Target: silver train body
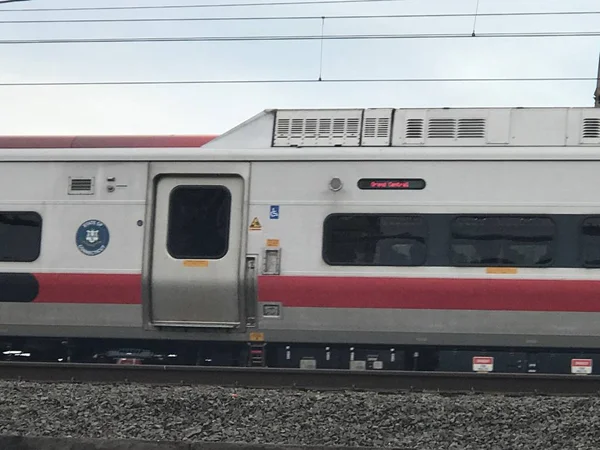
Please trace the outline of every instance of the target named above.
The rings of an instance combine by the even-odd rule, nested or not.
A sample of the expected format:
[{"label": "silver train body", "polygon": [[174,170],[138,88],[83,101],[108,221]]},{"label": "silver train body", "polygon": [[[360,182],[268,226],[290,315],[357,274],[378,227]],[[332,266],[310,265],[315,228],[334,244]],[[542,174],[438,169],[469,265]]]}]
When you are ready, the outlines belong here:
[{"label": "silver train body", "polygon": [[284,350],[299,344],[316,348],[382,346],[393,352],[401,348],[485,348],[574,349],[593,352],[600,343],[600,110],[588,108],[267,110],[199,147],[25,148],[0,140],[0,307],[0,337],[75,339],[124,339],[282,345]]}]

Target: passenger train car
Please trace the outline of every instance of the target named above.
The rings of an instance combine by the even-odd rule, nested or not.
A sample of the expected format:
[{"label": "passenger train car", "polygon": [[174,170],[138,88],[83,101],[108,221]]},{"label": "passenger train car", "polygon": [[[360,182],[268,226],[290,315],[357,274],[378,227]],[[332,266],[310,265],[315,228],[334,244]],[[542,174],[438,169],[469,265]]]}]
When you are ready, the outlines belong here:
[{"label": "passenger train car", "polygon": [[137,360],[195,364],[362,369],[445,370],[518,372],[595,373],[600,360],[600,109],[585,108],[267,110],[219,136],[140,139],[93,138],[0,138],[0,337],[6,359],[27,354],[30,358],[81,361],[117,360],[127,355]]}]

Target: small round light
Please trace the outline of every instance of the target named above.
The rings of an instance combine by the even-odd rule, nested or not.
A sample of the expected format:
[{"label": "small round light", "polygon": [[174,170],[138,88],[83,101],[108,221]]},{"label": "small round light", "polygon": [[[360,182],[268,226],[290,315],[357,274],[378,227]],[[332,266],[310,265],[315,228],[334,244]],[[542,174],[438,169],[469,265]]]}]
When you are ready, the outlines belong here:
[{"label": "small round light", "polygon": [[329,187],[332,191],[336,192],[342,189],[343,185],[343,183],[340,178],[336,177],[335,177],[331,179],[329,183]]}]

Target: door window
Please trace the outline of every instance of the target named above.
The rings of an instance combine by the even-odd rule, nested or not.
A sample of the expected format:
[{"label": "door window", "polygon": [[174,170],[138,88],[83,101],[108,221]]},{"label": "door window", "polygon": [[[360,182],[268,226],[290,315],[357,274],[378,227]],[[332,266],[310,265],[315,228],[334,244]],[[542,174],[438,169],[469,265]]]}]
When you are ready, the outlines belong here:
[{"label": "door window", "polygon": [[225,186],[185,186],[181,185],[173,189],[170,196],[167,241],[167,248],[170,255],[177,259],[219,259],[226,255],[228,250],[231,206],[231,193]]}]

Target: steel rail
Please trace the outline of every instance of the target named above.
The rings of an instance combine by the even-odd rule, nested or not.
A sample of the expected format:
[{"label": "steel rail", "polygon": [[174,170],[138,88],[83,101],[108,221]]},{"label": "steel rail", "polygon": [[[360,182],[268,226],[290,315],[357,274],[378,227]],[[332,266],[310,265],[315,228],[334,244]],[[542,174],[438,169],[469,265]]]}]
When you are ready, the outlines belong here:
[{"label": "steel rail", "polygon": [[366,390],[382,392],[405,391],[462,393],[466,392],[483,393],[518,394],[589,395],[600,393],[600,375],[567,375],[545,374],[427,372],[403,371],[360,371],[319,369],[315,370],[301,369],[185,366],[93,364],[10,362],[0,362],[0,379],[28,381],[106,383],[183,384],[254,388],[285,388],[319,390]]},{"label": "steel rail", "polygon": [[0,435],[0,449],[23,450],[71,449],[102,450],[379,450],[411,450],[407,447],[355,446],[290,444],[269,444],[255,443],[225,442],[158,440],[122,438],[115,439],[99,438],[65,437],[6,435]]}]

